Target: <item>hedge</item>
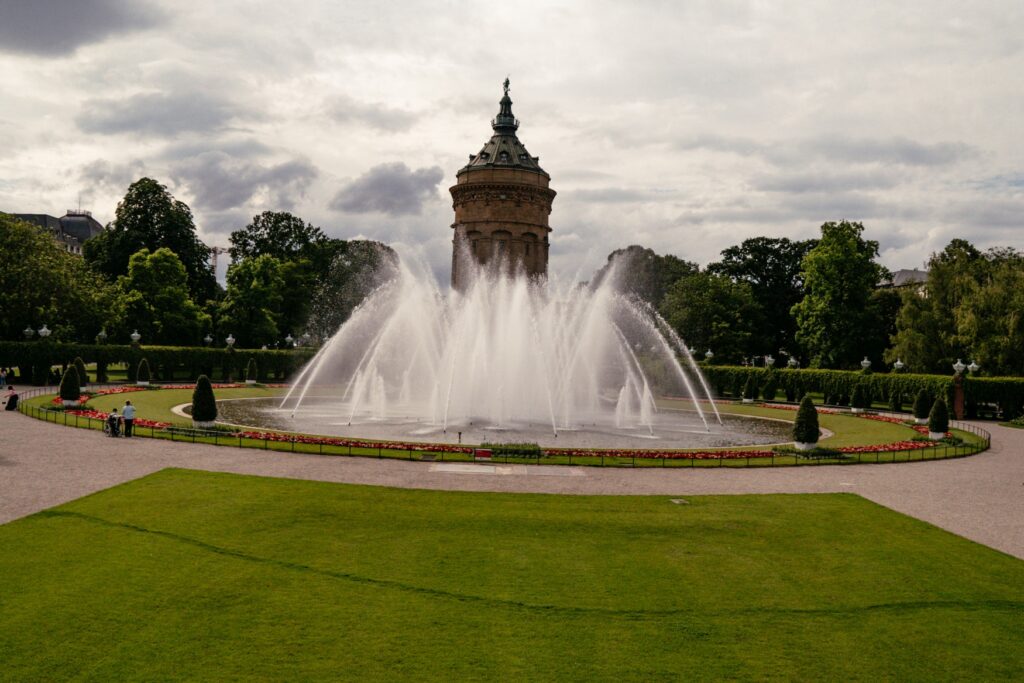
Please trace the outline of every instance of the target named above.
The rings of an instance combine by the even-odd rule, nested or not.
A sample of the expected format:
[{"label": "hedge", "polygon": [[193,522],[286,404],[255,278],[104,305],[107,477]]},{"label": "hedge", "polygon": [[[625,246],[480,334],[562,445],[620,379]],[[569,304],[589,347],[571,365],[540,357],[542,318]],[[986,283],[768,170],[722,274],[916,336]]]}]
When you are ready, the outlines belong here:
[{"label": "hedge", "polygon": [[[935,375],[900,373],[889,373],[812,369],[771,369],[736,366],[724,366],[701,364],[701,368],[711,387],[722,397],[740,398],[749,379],[756,386],[764,385],[770,375],[790,402],[806,393],[821,393],[825,404],[848,405],[857,384],[864,383],[866,392],[876,401],[888,404],[895,393],[902,401],[915,396],[923,389],[933,399],[942,397],[948,406],[954,405],[954,379],[952,375]],[[985,404],[996,407],[1002,419],[1009,420],[1024,414],[1024,378],[1006,377],[978,377],[966,376],[963,380],[966,413],[967,417],[975,417]]]},{"label": "hedge", "polygon": [[242,376],[249,356],[255,358],[259,366],[261,375],[278,380],[285,380],[312,358],[315,353],[314,349],[304,348],[289,350],[245,350],[245,354],[223,348],[79,344],[37,340],[39,341],[0,342],[0,367],[17,368],[17,376],[12,381],[43,385],[52,366],[66,367],[78,356],[86,363],[97,363],[97,382],[106,381],[107,367],[111,364],[126,364],[129,369],[129,381],[134,381],[137,368],[144,355],[147,358],[155,381],[169,381],[185,378],[193,380],[201,374],[213,375],[214,368],[220,369],[222,375]]}]

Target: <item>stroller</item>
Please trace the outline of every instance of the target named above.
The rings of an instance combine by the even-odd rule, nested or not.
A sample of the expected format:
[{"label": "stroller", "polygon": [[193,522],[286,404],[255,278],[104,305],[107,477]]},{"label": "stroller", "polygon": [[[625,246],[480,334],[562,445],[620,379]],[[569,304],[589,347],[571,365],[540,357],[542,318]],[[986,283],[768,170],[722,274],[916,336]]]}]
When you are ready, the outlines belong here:
[{"label": "stroller", "polygon": [[103,431],[107,436],[114,437],[119,437],[121,430],[120,416],[115,411],[109,414],[104,423]]}]

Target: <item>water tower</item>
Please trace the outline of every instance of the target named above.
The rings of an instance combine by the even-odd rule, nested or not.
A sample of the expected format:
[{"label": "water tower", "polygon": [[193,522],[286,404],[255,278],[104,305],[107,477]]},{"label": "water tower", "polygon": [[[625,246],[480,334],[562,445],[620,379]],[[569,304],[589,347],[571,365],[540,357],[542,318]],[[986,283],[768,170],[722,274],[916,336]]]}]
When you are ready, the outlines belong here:
[{"label": "water tower", "polygon": [[548,220],[556,192],[549,188],[550,176],[539,166],[539,157],[531,156],[516,134],[519,124],[512,113],[508,79],[506,78],[498,115],[492,122],[493,135],[477,154],[469,156],[469,163],[457,172],[457,183],[450,188],[455,212],[452,271],[452,287],[460,291],[468,285],[475,263],[485,267],[507,269],[509,273],[520,272],[533,278],[546,278],[548,263]]}]

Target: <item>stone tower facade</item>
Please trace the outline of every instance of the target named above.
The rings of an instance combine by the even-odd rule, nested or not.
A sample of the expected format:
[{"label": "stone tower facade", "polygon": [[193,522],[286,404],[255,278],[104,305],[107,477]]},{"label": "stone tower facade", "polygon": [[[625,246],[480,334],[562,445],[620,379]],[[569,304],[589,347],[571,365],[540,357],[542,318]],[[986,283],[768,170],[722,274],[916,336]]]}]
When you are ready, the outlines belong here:
[{"label": "stone tower facade", "polygon": [[493,135],[478,154],[470,155],[468,164],[457,172],[457,183],[450,188],[455,212],[452,271],[452,287],[460,291],[467,287],[476,266],[505,269],[509,273],[521,273],[534,278],[546,278],[550,227],[548,221],[556,191],[549,188],[550,176],[539,165],[539,157],[531,156],[516,135],[519,124],[512,113],[508,79],[506,78],[498,115],[492,122]]}]

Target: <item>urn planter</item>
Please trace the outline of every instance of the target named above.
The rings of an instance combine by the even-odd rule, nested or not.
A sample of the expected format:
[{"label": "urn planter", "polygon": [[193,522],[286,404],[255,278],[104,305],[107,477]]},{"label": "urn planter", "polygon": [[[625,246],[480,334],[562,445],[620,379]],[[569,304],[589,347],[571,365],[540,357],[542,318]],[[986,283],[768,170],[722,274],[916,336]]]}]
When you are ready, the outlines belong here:
[{"label": "urn planter", "polygon": [[193,420],[192,424],[194,429],[208,429],[212,428],[216,425],[216,421],[197,421]]},{"label": "urn planter", "polygon": [[817,442],[811,443],[798,442],[794,442],[796,449],[800,451],[809,451],[814,449],[818,446]]}]

